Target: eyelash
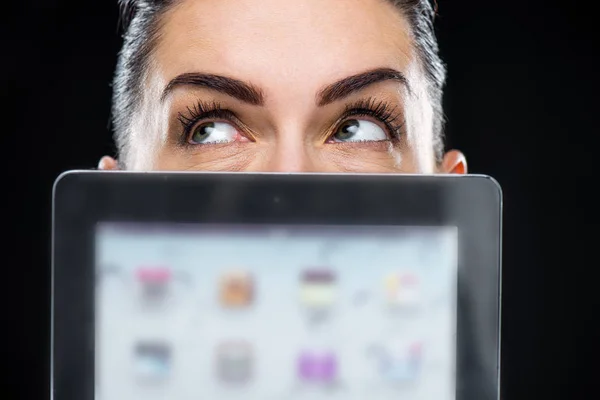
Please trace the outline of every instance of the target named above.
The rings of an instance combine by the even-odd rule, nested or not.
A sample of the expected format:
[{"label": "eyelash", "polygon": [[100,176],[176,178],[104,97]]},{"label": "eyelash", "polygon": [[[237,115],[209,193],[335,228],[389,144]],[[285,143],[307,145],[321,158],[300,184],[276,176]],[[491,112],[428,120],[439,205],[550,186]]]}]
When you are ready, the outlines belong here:
[{"label": "eyelash", "polygon": [[234,122],[238,120],[234,113],[221,107],[220,103],[214,101],[209,103],[201,101],[199,101],[192,107],[187,107],[187,115],[179,112],[177,120],[182,124],[183,130],[182,141],[186,144],[188,144],[187,140],[192,132],[192,130],[199,121],[207,119],[219,119]]},{"label": "eyelash", "polygon": [[401,114],[397,110],[397,106],[393,106],[386,102],[381,100],[377,100],[373,98],[366,98],[347,105],[338,122],[336,125],[336,130],[339,125],[352,117],[368,116],[380,121],[383,123],[391,136],[390,140],[397,140],[402,136],[404,128],[404,122]]},{"label": "eyelash", "polygon": [[[396,112],[397,108],[381,100],[377,100],[373,98],[366,98],[347,105],[335,125],[335,132],[341,124],[352,117],[368,116],[380,121],[383,123],[391,136],[389,140],[398,140],[403,133],[404,126],[404,122],[400,113]],[[188,140],[192,130],[199,121],[211,119],[219,119],[233,122],[238,130],[239,121],[233,112],[227,109],[223,109],[219,102],[207,102],[199,101],[192,107],[187,107],[187,114],[179,113],[177,118],[183,128],[182,140],[184,144],[188,144]]]}]

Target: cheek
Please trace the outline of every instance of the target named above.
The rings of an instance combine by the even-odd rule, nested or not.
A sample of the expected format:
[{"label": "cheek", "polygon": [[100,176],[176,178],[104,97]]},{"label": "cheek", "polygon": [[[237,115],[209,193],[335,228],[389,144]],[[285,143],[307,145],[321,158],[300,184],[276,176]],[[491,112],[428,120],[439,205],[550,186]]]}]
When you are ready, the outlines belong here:
[{"label": "cheek", "polygon": [[400,172],[405,173],[431,173],[424,169],[422,165],[421,166],[417,158],[415,152],[409,148],[402,152],[402,161],[401,165]]},{"label": "cheek", "polygon": [[[251,143],[233,143],[227,144],[185,149],[165,146],[157,152],[157,156],[152,169],[167,171],[243,171],[264,172],[272,170],[273,165],[272,158],[277,158],[277,153],[268,148]],[[303,160],[296,160],[305,167],[305,172],[320,172],[377,173],[414,173],[423,172],[410,149],[402,149],[398,146],[381,143],[376,150],[367,146],[348,148],[343,146],[333,145],[307,152],[302,155]]]},{"label": "cheek", "polygon": [[422,140],[422,138],[416,138],[418,139],[407,143],[406,150],[402,152],[403,157],[402,170],[412,173],[431,174],[436,171],[435,159],[433,151],[433,144],[429,141]]},{"label": "cheek", "polygon": [[158,151],[154,169],[166,171],[221,171],[225,172],[230,171],[235,172],[248,170],[252,162],[257,159],[258,155],[256,146],[251,143],[243,142],[236,142],[223,144],[205,145],[187,148],[180,148],[173,146],[164,146]]},{"label": "cheek", "polygon": [[[390,173],[409,172],[406,167],[410,167],[411,163],[406,164],[405,155],[401,145],[395,146],[388,142],[376,142],[369,144],[362,144],[358,146],[333,145],[328,149],[323,150],[320,156],[320,161],[335,168],[336,171],[343,172],[366,173]],[[413,157],[408,157],[410,161]]]}]

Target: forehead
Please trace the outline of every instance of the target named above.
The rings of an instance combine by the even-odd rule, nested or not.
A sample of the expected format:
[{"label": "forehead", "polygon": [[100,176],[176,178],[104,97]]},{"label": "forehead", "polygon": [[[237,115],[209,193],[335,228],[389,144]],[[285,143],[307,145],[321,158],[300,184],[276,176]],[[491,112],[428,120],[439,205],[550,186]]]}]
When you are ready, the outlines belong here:
[{"label": "forehead", "polygon": [[386,0],[183,0],[166,13],[162,21],[161,33],[154,57],[160,73],[166,81],[182,73],[198,71],[230,76],[251,82],[268,92],[280,90],[281,86],[301,86],[308,91],[349,75],[378,67],[388,67],[405,71],[415,62],[408,24],[399,11]]}]

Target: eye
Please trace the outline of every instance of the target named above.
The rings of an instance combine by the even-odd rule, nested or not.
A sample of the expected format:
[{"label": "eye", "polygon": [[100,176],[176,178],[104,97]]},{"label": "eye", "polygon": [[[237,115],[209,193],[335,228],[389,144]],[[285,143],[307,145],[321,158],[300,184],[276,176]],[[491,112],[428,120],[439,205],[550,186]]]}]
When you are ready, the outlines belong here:
[{"label": "eye", "polygon": [[384,141],[390,139],[385,131],[385,130],[375,123],[364,119],[349,119],[342,123],[338,128],[330,140],[333,142],[346,142],[377,141]]},{"label": "eye", "polygon": [[231,124],[224,122],[205,122],[193,128],[188,141],[192,144],[226,143],[235,141],[236,137],[238,136],[238,132]]}]

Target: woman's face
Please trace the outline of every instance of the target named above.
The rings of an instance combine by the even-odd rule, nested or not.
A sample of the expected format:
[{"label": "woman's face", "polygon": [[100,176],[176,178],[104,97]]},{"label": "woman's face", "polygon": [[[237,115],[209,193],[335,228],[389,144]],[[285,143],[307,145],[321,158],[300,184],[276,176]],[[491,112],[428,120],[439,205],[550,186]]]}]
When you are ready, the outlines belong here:
[{"label": "woman's face", "polygon": [[[466,165],[461,153],[454,151],[447,153],[440,166],[435,161],[432,128],[432,108],[426,92],[425,77],[418,63],[407,23],[397,8],[384,0],[183,0],[163,16],[160,35],[145,83],[145,92],[131,130],[131,153],[127,161],[128,168],[142,170],[272,171],[293,172],[465,172]],[[115,165],[112,159],[104,159],[101,164],[105,169]]]}]

